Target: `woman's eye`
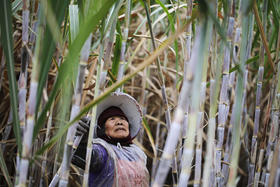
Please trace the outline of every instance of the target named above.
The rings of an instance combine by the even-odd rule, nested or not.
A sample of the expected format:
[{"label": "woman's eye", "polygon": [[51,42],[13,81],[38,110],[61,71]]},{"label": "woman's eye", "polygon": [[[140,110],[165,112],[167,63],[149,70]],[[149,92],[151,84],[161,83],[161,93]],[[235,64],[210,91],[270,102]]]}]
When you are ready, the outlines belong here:
[{"label": "woman's eye", "polygon": [[114,120],[114,117],[111,117],[110,120]]}]

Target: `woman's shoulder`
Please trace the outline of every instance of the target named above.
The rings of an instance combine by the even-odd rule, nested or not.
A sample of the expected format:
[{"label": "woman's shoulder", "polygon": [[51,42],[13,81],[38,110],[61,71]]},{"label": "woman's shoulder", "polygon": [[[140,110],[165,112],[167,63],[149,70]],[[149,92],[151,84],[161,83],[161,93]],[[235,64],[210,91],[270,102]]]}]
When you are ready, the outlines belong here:
[{"label": "woman's shoulder", "polygon": [[94,138],[93,141],[93,149],[98,149],[103,151],[107,151],[105,152],[107,153],[112,157],[114,158],[115,156],[113,148],[112,150],[112,145],[107,142],[104,140],[100,138]]}]

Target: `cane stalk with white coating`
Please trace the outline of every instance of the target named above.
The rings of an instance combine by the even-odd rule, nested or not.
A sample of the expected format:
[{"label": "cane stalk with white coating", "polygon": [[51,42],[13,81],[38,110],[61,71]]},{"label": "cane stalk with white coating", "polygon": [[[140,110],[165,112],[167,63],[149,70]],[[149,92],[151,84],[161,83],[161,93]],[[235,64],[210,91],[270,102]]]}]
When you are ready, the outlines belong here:
[{"label": "cane stalk with white coating", "polygon": [[24,131],[26,118],[26,99],[27,91],[26,89],[28,72],[27,71],[28,63],[29,59],[28,48],[29,28],[28,30],[29,24],[29,0],[23,0],[23,4],[22,21],[22,40],[21,59],[21,70],[18,82],[19,94],[18,92],[19,102],[19,110],[20,126],[22,131]]},{"label": "cane stalk with white coating", "polygon": [[[260,52],[260,59],[259,64],[257,85],[256,96],[255,114],[254,121],[254,127],[251,146],[251,162],[249,168],[250,168],[249,173],[249,179],[248,183],[250,184],[254,181],[252,181],[255,171],[256,158],[257,154],[258,142],[257,138],[259,131],[260,116],[261,112],[260,105],[262,93],[263,76],[264,72],[264,59],[265,61],[264,54],[264,45],[262,44]],[[266,25],[266,21],[265,16],[266,18],[265,12],[267,12],[267,1],[264,1],[263,14],[263,25],[264,29]]]},{"label": "cane stalk with white coating", "polygon": [[[187,81],[187,77],[186,75],[188,71],[187,72],[188,63],[190,63],[191,55],[192,47],[191,49],[192,43],[192,24],[191,24],[187,26],[186,31],[185,44],[184,53],[183,53],[185,57],[184,60],[184,74],[183,79],[184,77],[184,81]],[[186,105],[186,109],[183,122],[182,129],[183,133],[182,134],[182,139],[180,143],[185,142],[186,138],[186,133],[187,133],[186,129],[188,129],[188,116],[189,102],[187,102]],[[188,0],[187,5],[187,12],[186,19],[190,19],[192,14],[193,6],[192,0]],[[201,175],[201,167],[200,165],[196,165],[195,171],[196,173],[195,179],[195,183],[198,181]],[[180,144],[180,146],[182,150],[180,150],[180,155],[178,156],[182,157],[183,152],[183,148]],[[198,135],[199,137],[198,144],[200,144],[200,137],[201,129],[199,129],[198,132],[199,133]],[[204,87],[202,82],[201,89],[201,94],[203,94],[203,91]],[[200,162],[199,159],[200,161],[199,157],[200,155],[198,153],[196,161]],[[201,103],[205,101],[205,98],[201,98],[202,102]],[[196,146],[199,147],[199,145]]]},{"label": "cane stalk with white coating", "polygon": [[221,169],[221,164],[223,145],[225,126],[227,120],[229,108],[230,106],[228,91],[229,77],[230,57],[231,57],[230,53],[232,44],[232,37],[234,26],[234,18],[230,16],[228,24],[227,37],[227,45],[225,45],[224,58],[224,59],[221,88],[219,101],[218,110],[218,119],[217,136],[216,157],[216,166],[217,184],[218,186],[222,186]]},{"label": "cane stalk with white coating", "polygon": [[[187,139],[184,143],[183,153],[181,161],[181,168],[182,168],[179,179],[179,186],[183,186],[188,183],[191,172],[191,167],[193,158],[194,150],[194,144],[197,125],[197,121],[199,116],[200,94],[199,95],[200,90],[201,80],[202,79],[201,75],[203,71],[203,67],[206,62],[205,60],[209,54],[205,51],[208,50],[209,42],[209,34],[212,31],[207,29],[212,28],[211,21],[202,19],[199,25],[198,31],[198,35],[194,44],[198,46],[193,48],[191,60],[188,67],[189,67],[186,75],[187,79],[186,83],[191,83],[191,89],[190,93],[186,93],[186,98],[190,94],[191,99],[190,103],[190,107],[188,115],[188,128],[186,129],[187,133],[186,132]],[[193,60],[197,61],[196,62],[196,67],[194,68]],[[188,72],[193,71],[192,73]],[[193,75],[194,72],[196,73]],[[202,55],[201,53],[202,50]],[[195,56],[198,55],[200,56]],[[180,104],[180,99],[179,102]],[[187,103],[182,103],[185,104]]]},{"label": "cane stalk with white coating", "polygon": [[[71,110],[70,119],[71,121],[80,111],[80,107],[82,96],[83,86],[85,74],[85,71],[90,52],[91,42],[92,35],[90,34],[83,47],[81,51],[81,55],[80,60],[78,74],[77,76],[75,89],[72,101],[72,106]],[[66,143],[65,141],[63,160],[61,166],[61,178],[59,182],[59,186],[63,187],[68,185],[68,181],[70,166],[72,155],[74,140],[76,130],[78,123],[76,123],[70,127],[67,132]],[[71,5],[69,9],[75,11],[77,15],[78,13],[77,5]],[[79,23],[76,18],[76,21],[73,21],[73,27],[77,28],[79,24]],[[76,31],[74,34],[73,32],[72,38],[74,39],[77,33]],[[87,14],[87,12],[84,13]]]},{"label": "cane stalk with white coating", "polygon": [[[225,149],[224,154],[224,161],[228,163],[229,163],[231,147],[230,143],[231,139],[232,127],[232,122],[230,122],[230,124],[228,128],[228,132],[227,132]],[[238,51],[235,49],[240,49],[240,44],[241,40],[240,38],[241,34],[241,30],[240,28],[236,28],[235,33],[234,42],[234,46],[232,50],[233,56],[233,61],[237,62],[238,55],[237,57]],[[228,89],[225,91],[228,93],[232,93],[233,91],[233,87],[235,80],[235,72],[233,72],[229,74]],[[225,184],[228,179],[229,167],[227,164],[223,164],[222,167],[222,172],[224,176],[222,179],[222,184],[226,185]],[[225,107],[225,116],[228,116],[230,107],[229,105]],[[230,98],[230,94],[228,97],[229,97],[228,100],[232,99]],[[218,140],[219,142],[219,138],[218,136]],[[222,86],[223,88],[223,85]],[[218,119],[219,121],[219,118]]]},{"label": "cane stalk with white coating", "polygon": [[[280,100],[280,83],[279,79],[280,75],[280,63],[278,63],[277,67],[277,71],[274,73],[273,78],[272,88],[271,88],[273,104],[272,102],[272,123],[271,128],[275,128],[275,125],[279,124]],[[280,180],[279,182],[280,176],[280,171],[279,167],[280,162],[279,157],[280,159],[279,152],[279,147],[280,143],[279,138],[279,130],[275,140],[274,147],[274,153],[272,161],[272,165],[270,171],[268,168],[268,172],[270,172],[270,176],[266,181],[266,185],[268,180],[268,186],[273,186],[273,182],[275,187],[280,185]],[[280,31],[278,31],[278,39],[276,51],[276,55],[275,57],[276,61],[278,60],[280,47]],[[270,133],[271,137],[272,133]],[[277,132],[277,131],[278,130],[274,131]]]},{"label": "cane stalk with white coating", "polygon": [[249,26],[248,23],[248,14],[247,9],[249,5],[247,1],[242,0],[241,14],[242,24],[242,35],[241,44],[240,59],[240,63],[239,65],[240,71],[237,78],[236,88],[235,107],[233,108],[233,112],[232,116],[233,120],[232,143],[233,147],[231,161],[230,160],[231,165],[230,169],[229,178],[227,185],[230,187],[235,186],[235,182],[237,173],[238,164],[240,148],[240,126],[242,110],[242,101],[243,95],[244,83],[243,79],[244,79],[245,66],[247,50],[247,42]]},{"label": "cane stalk with white coating", "polygon": [[183,122],[184,118],[184,114],[186,109],[186,104],[188,101],[188,95],[190,94],[193,80],[194,79],[194,75],[195,63],[198,62],[202,63],[201,55],[199,55],[200,53],[201,48],[200,43],[202,36],[198,35],[201,36],[197,38],[194,46],[194,50],[192,51],[195,51],[189,64],[188,65],[188,72],[186,81],[184,81],[180,94],[178,102],[179,104],[176,109],[174,116],[174,120],[172,122],[169,133],[168,134],[163,152],[159,166],[156,173],[155,180],[152,186],[156,187],[158,186],[162,186],[169,170],[173,155],[175,151],[180,135],[181,126]]},{"label": "cane stalk with white coating", "polygon": [[38,84],[39,76],[39,55],[40,45],[42,33],[42,29],[43,28],[39,27],[39,35],[36,41],[35,53],[34,54],[32,61],[32,65],[31,80],[29,92],[28,104],[26,130],[25,128],[23,139],[23,148],[22,157],[20,163],[20,169],[19,173],[20,173],[18,186],[26,186],[28,171],[29,164],[29,160],[31,157],[32,140],[35,121],[35,114],[36,100]]},{"label": "cane stalk with white coating", "polygon": [[[18,88],[19,88],[18,92],[19,110],[18,108],[19,114],[20,126],[22,135],[23,137],[25,127],[26,125],[26,102],[27,88],[26,90],[27,80],[28,74],[27,69],[29,61],[28,47],[29,29],[28,31],[29,23],[29,0],[23,0],[22,17],[22,39],[21,60],[21,69],[18,82]],[[17,162],[16,176],[16,180],[17,182],[20,163]],[[19,152],[18,155],[19,157]],[[19,160],[21,159],[16,159]]]},{"label": "cane stalk with white coating", "polygon": [[[213,58],[211,63],[211,67],[213,71],[213,76],[210,81],[210,109],[209,113],[208,132],[207,144],[206,153],[206,158],[204,167],[203,172],[203,186],[209,186],[211,185],[216,186],[216,182],[215,175],[212,171],[217,171],[216,167],[214,163],[215,163],[214,159],[217,159],[215,154],[216,146],[215,142],[216,120],[216,114],[218,106],[218,103],[217,103],[220,87],[223,65],[225,65],[225,60],[224,49],[225,45],[223,41],[220,45],[222,47],[217,51],[219,52],[214,51],[213,55],[212,53]],[[216,47],[217,43],[216,38],[213,42]]]},{"label": "cane stalk with white coating", "polygon": [[[88,137],[87,147],[86,156],[86,163],[85,170],[83,178],[83,187],[89,186],[88,185],[89,174],[92,152],[92,142],[94,131],[96,119],[96,105],[92,108],[91,113],[91,119],[89,132]],[[101,73],[103,69],[103,65],[102,56],[99,56],[99,61],[97,67],[96,85],[95,87],[94,98],[96,98],[99,96],[100,92],[100,84],[99,84],[101,77]],[[100,50],[101,54],[103,53]],[[102,46],[101,47],[102,49]]]},{"label": "cane stalk with white coating", "polygon": [[[94,106],[91,111],[91,119],[89,132],[88,137],[87,147],[86,154],[86,162],[84,174],[83,179],[83,185],[84,187],[88,186],[88,182],[89,176],[90,167],[92,152],[92,144],[94,128],[96,120],[96,106]],[[101,87],[102,85],[103,87],[102,80],[102,74],[104,66],[103,55],[104,54],[105,42],[102,42],[101,46],[100,46],[98,59],[96,81],[94,91],[94,98],[97,98],[102,90],[105,88]],[[101,28],[101,38],[103,38],[106,33],[104,33],[104,21]]]}]

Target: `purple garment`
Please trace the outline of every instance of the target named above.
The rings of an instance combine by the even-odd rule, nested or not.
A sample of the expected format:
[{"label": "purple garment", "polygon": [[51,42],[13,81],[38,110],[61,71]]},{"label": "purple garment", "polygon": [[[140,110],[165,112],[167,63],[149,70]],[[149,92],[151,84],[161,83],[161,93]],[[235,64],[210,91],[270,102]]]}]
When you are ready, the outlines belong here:
[{"label": "purple garment", "polygon": [[[93,140],[92,150],[92,154],[90,164],[89,179],[88,177],[90,187],[108,187],[117,186],[121,187],[125,186],[144,187],[148,187],[149,181],[149,175],[148,171],[146,167],[146,155],[140,148],[133,144],[126,146],[119,143],[116,145],[109,143],[102,139],[98,138]],[[79,167],[83,169],[85,168],[85,162],[86,146],[82,144],[78,148],[74,155],[72,162]]]},{"label": "purple garment", "polygon": [[[89,186],[91,187],[96,186],[105,187],[109,187],[113,186],[114,178],[114,160],[110,157],[109,157],[107,152],[105,148],[102,145],[98,144],[93,144],[93,149],[92,162],[93,160],[95,161],[91,163],[90,169],[89,180]],[[108,178],[105,181],[104,178]]]}]

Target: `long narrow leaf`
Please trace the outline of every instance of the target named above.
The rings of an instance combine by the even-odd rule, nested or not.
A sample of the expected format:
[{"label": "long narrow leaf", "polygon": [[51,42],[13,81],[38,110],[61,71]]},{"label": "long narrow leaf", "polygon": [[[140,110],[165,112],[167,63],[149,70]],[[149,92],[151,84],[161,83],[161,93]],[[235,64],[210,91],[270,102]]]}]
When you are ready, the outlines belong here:
[{"label": "long narrow leaf", "polygon": [[12,186],[11,178],[10,177],[8,171],[3,155],[1,148],[0,150],[0,167],[5,178],[7,183],[8,183],[8,186]]},{"label": "long narrow leaf", "polygon": [[13,113],[13,128],[16,139],[16,140],[18,147],[19,153],[21,153],[22,146],[21,141],[20,133],[19,120],[18,109],[17,111],[18,103],[18,99],[17,95],[18,91],[14,67],[13,47],[12,28],[11,6],[11,1],[7,0],[1,0],[0,2],[0,6],[2,10],[0,12],[0,25],[1,31],[0,29],[1,44],[3,48],[7,63],[6,64],[8,73],[9,81],[10,97],[11,105]]},{"label": "long narrow leaf", "polygon": [[[38,86],[37,100],[36,105],[36,111],[38,112],[44,87],[46,82],[48,73],[50,68],[52,56],[55,49],[55,44],[51,30],[49,25],[47,24],[46,30],[44,35],[43,37],[42,48],[41,48],[43,52],[40,56],[40,62],[41,60],[40,67],[40,74]],[[63,1],[58,1],[53,0],[48,3],[51,6],[46,8],[51,9],[53,10],[51,11],[55,14],[54,16],[56,17],[57,23],[56,25],[60,25],[63,19],[65,14],[66,8],[69,4],[69,0]]]},{"label": "long narrow leaf", "polygon": [[72,44],[70,46],[68,56],[67,56],[65,61],[61,66],[59,74],[57,80],[49,97],[49,99],[38,120],[38,124],[36,124],[40,127],[35,131],[34,130],[33,138],[36,137],[46,118],[47,111],[48,111],[59,89],[66,79],[66,78],[70,76],[74,69],[77,68],[78,64],[77,62],[77,58],[84,43],[94,28],[98,25],[100,20],[105,17],[110,8],[114,2],[109,0],[105,1],[98,0],[96,3],[96,7],[100,8],[99,9],[95,11],[90,12],[85,21],[81,24],[79,32]]}]

